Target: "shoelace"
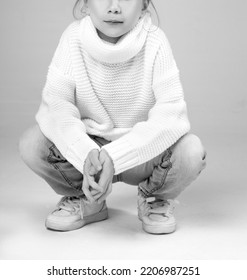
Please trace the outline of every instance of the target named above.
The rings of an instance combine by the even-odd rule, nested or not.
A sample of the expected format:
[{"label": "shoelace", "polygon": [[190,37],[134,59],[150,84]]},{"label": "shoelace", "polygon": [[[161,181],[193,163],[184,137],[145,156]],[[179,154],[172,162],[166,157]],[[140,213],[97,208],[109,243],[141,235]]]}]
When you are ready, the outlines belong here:
[{"label": "shoelace", "polygon": [[57,204],[58,208],[66,211],[73,212],[79,210],[81,210],[81,213],[83,213],[81,207],[82,207],[80,202],[80,198],[74,197],[63,197],[59,203]]},{"label": "shoelace", "polygon": [[177,202],[179,201],[170,199],[166,200],[158,199],[154,197],[149,197],[143,200],[142,204],[146,203],[145,204],[143,216],[144,214],[144,216],[148,214],[158,214],[169,217],[172,216],[175,208],[175,205],[179,203]]}]

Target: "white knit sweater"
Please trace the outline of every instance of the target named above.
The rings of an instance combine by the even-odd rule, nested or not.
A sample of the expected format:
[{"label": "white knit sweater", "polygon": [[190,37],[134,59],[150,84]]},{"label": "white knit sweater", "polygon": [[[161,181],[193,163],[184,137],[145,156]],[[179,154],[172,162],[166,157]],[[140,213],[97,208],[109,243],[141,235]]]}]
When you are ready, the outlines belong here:
[{"label": "white knit sweater", "polygon": [[66,29],[61,38],[49,68],[46,84],[43,91],[42,100],[36,119],[44,135],[54,143],[67,160],[82,173],[84,162],[90,150],[100,148],[88,135],[96,135],[112,141],[103,147],[113,160],[116,175],[151,159],[161,153],[173,144],[190,129],[185,102],[178,71],[170,46],[164,33],[152,24],[150,16],[148,14],[141,18],[135,27],[114,45],[100,39],[89,16],[79,21],[74,22]]}]

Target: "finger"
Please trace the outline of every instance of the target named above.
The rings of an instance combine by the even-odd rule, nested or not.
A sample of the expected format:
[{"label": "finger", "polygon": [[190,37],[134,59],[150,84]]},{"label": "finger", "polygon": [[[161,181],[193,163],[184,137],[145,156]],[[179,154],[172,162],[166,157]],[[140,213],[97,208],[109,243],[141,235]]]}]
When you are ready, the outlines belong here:
[{"label": "finger", "polygon": [[103,169],[100,175],[100,178],[98,183],[102,188],[106,188],[105,187],[110,180],[109,181],[110,174],[108,173],[110,173],[106,167],[107,166],[103,165]]},{"label": "finger", "polygon": [[95,193],[94,198],[96,200],[97,200],[101,197],[106,193],[108,189],[110,184],[111,184],[111,180],[108,179],[105,183],[104,181],[104,186],[103,186],[101,191],[97,193]]},{"label": "finger", "polygon": [[98,191],[98,190],[93,189],[90,191],[95,200],[96,200],[96,197],[100,197],[102,194],[103,193]]},{"label": "finger", "polygon": [[99,182],[99,185],[103,187],[104,189],[106,185],[107,185],[109,181],[111,182],[113,178],[114,172],[114,167],[111,159],[108,155],[103,149],[100,153],[100,160],[102,164],[102,169]]},{"label": "finger", "polygon": [[[91,165],[90,160],[91,159],[87,158],[84,165],[84,174],[83,187],[85,192],[88,197],[90,197],[89,191],[90,193],[89,187],[94,188],[92,189],[97,189],[98,191],[102,191],[102,189],[95,181],[94,177],[89,175],[91,174],[89,173],[94,173],[93,171],[94,167]],[[92,197],[91,195],[91,199],[92,201]]]},{"label": "finger", "polygon": [[[99,193],[95,193],[94,197],[95,201],[99,201],[98,200],[102,195],[104,195],[105,192],[97,192]],[[107,191],[107,190],[108,189],[104,190]]]},{"label": "finger", "polygon": [[95,182],[94,177],[90,176],[88,176],[88,182],[91,188],[98,191],[98,192],[102,192],[103,190],[103,189],[100,185]]},{"label": "finger", "polygon": [[90,186],[88,181],[87,176],[84,176],[83,180],[82,189],[84,194],[88,200],[88,201],[92,203],[92,202],[96,201],[95,200],[92,195],[90,191],[89,190],[89,186]]},{"label": "finger", "polygon": [[96,174],[97,173],[94,167],[95,166],[92,166],[89,158],[87,158],[84,165],[83,170],[83,174],[88,175],[86,176],[90,175],[91,175],[91,176]]},{"label": "finger", "polygon": [[99,151],[95,149],[96,150],[92,150],[89,155],[89,159],[90,159],[92,165],[94,166],[95,170],[97,170],[97,172],[101,170],[102,168],[101,162],[99,160]]},{"label": "finger", "polygon": [[91,175],[92,176],[97,174],[98,173],[98,169],[97,171],[93,165],[91,165],[88,172],[90,176]]},{"label": "finger", "polygon": [[99,203],[103,202],[112,191],[112,183],[110,182],[108,186],[107,190],[99,199],[95,200]]},{"label": "finger", "polygon": [[112,188],[112,182],[109,180],[106,184],[104,191],[104,192],[101,193],[97,195],[97,200],[101,199],[102,200],[101,198],[105,197],[111,192]]}]

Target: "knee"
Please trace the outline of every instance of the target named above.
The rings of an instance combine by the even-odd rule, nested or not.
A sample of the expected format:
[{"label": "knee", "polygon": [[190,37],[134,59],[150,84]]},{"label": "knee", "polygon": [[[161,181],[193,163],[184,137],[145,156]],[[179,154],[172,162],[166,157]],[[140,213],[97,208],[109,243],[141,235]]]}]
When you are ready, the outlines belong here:
[{"label": "knee", "polygon": [[201,140],[196,135],[192,134],[186,134],[180,141],[180,149],[184,159],[186,162],[189,168],[197,175],[206,167],[206,156],[207,154],[205,149],[201,142]]},{"label": "knee", "polygon": [[33,166],[37,160],[41,158],[42,156],[42,134],[38,126],[35,126],[30,128],[26,131],[23,134],[20,138],[19,143],[19,152],[22,159],[29,167]]}]

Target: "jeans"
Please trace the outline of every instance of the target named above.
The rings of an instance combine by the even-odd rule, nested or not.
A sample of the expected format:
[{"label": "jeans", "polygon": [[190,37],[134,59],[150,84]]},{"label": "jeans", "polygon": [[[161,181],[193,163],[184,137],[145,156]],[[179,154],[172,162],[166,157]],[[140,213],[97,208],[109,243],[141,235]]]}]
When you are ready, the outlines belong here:
[{"label": "jeans", "polygon": [[[175,144],[159,155],[147,162],[126,171],[113,177],[113,183],[120,182],[138,186],[139,192],[145,197],[154,196],[159,196],[165,199],[175,199],[191,182],[195,180],[200,173],[205,168],[206,162],[206,153],[199,138],[192,134],[187,134],[178,140]],[[20,140],[19,147],[20,153],[23,160],[32,170],[46,181],[53,189],[56,193],[65,196],[83,196],[82,185],[83,175],[72,165],[67,161],[53,143],[46,138],[42,133],[37,125],[25,132]],[[95,136],[90,136],[100,147],[109,142],[105,139]]]}]

